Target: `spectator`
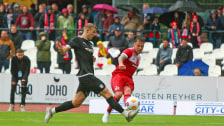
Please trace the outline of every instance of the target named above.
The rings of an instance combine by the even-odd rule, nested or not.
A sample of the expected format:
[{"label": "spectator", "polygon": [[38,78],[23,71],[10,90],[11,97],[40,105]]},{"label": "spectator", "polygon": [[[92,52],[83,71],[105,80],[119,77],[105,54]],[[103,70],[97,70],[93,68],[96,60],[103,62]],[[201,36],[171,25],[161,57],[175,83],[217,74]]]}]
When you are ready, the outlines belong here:
[{"label": "spectator", "polygon": [[15,3],[13,6],[14,9],[13,12],[15,16],[15,19],[17,19],[18,15],[22,13],[21,12],[20,7],[18,3]]},{"label": "spectator", "polygon": [[13,43],[12,40],[11,41],[8,37],[8,31],[4,31],[4,29],[1,33],[0,44],[0,72],[2,72],[2,67],[4,67],[4,71],[5,70],[9,68],[9,62],[12,57],[15,53],[15,48]]},{"label": "spectator", "polygon": [[[75,28],[74,21],[72,17],[68,15],[68,11],[67,8],[64,8],[62,11],[62,15],[58,17],[57,22],[57,23],[56,27],[58,28],[73,29]],[[73,38],[74,36],[74,31],[72,30],[67,30],[67,34],[69,38]],[[61,33],[61,32],[59,31],[57,32],[60,37]]]},{"label": "spectator", "polygon": [[179,68],[183,66],[183,65],[189,61],[192,61],[193,57],[193,53],[192,49],[187,43],[187,39],[182,39],[182,45],[178,47],[177,53],[176,54],[176,58],[175,63],[176,61],[176,66]]},{"label": "spectator", "polygon": [[20,49],[19,48],[16,52],[16,56],[14,56],[12,57],[11,66],[11,73],[12,77],[11,82],[12,86],[11,84],[10,102],[10,106],[8,110],[9,111],[14,111],[14,106],[15,94],[18,81],[20,80],[22,81],[21,86],[21,95],[22,95],[20,107],[20,111],[24,112],[25,110],[25,101],[26,95],[28,92],[27,81],[28,83],[28,78],[30,71],[30,63],[31,65],[30,59],[26,56],[24,56],[24,51]]},{"label": "spectator", "polygon": [[80,18],[82,13],[84,14],[89,23],[93,23],[93,18],[92,14],[89,14],[88,11],[88,6],[86,5],[82,5],[82,11],[79,15],[78,17]]},{"label": "spectator", "polygon": [[193,48],[199,48],[200,44],[201,44],[201,40],[200,36],[202,32],[201,29],[201,27],[198,21],[198,17],[197,15],[193,15],[192,18],[192,19],[189,30],[189,39],[193,45]]},{"label": "spectator", "polygon": [[14,24],[16,19],[15,18],[14,14],[13,13],[13,9],[11,5],[9,5],[8,8],[8,14],[5,14],[4,17],[4,22],[3,20],[4,24],[4,27],[10,29],[12,24]]},{"label": "spectator", "polygon": [[190,26],[192,15],[190,12],[187,12],[187,14],[186,18],[183,23],[183,28],[182,35],[182,39],[188,39],[188,34],[190,27]]},{"label": "spectator", "polygon": [[[143,19],[144,26],[144,30],[148,30],[152,28],[150,27],[153,25],[151,25],[154,20],[155,16],[154,14],[146,13],[148,14],[144,14],[143,17],[144,21]],[[149,32],[145,32],[144,31],[143,36],[145,39],[148,38]],[[143,10],[148,9],[149,8],[148,4],[143,4]]]},{"label": "spectator", "polygon": [[98,49],[99,47],[98,56],[99,57],[103,57],[107,58],[108,54],[109,56],[108,49],[106,47],[105,48],[102,42],[103,41],[98,41],[97,44]]},{"label": "spectator", "polygon": [[94,20],[94,24],[96,25],[98,29],[103,29],[104,22],[106,18],[105,10],[103,8],[96,16]]},{"label": "spectator", "polygon": [[51,55],[50,51],[51,43],[49,40],[48,41],[46,35],[48,35],[44,32],[40,32],[39,36],[40,38],[41,39],[36,41],[36,46],[38,51],[37,52],[37,65],[39,70],[40,68],[40,73],[43,73],[43,68],[45,69],[45,73],[49,73],[50,72],[51,60]]},{"label": "spectator", "polygon": [[4,9],[4,5],[2,4],[0,4],[0,28],[4,28],[4,14],[5,16]]},{"label": "spectator", "polygon": [[[117,27],[115,31],[115,36],[112,36],[109,38],[108,49],[116,47],[114,48],[116,48],[120,50],[120,52],[124,51],[127,47],[128,49],[128,43],[126,39],[122,34],[120,27]],[[117,66],[118,61],[118,57],[111,57],[112,59],[112,64],[116,65]]]},{"label": "spectator", "polygon": [[124,25],[122,24],[120,24],[120,18],[119,17],[115,17],[114,19],[114,23],[109,27],[108,31],[109,35],[108,40],[110,36],[114,36],[115,34],[114,33],[117,27],[120,27],[122,34],[124,31]]},{"label": "spectator", "polygon": [[[41,30],[38,28],[40,28],[39,25],[39,20],[42,15],[44,15],[44,9],[45,11],[44,6],[45,5],[41,4],[40,3],[39,8],[38,12],[35,14],[34,19],[34,23],[35,21],[34,26],[35,26],[37,30]],[[36,32],[36,36],[39,36],[39,31],[35,31]],[[39,37],[35,37],[37,38],[34,38],[34,40],[37,39],[35,40],[39,39]]]},{"label": "spectator", "polygon": [[[83,28],[88,22],[88,20],[86,18],[84,13],[81,13],[80,18],[79,20],[78,18],[78,29],[83,29]],[[78,35],[79,33],[81,31],[78,31]]]},{"label": "spectator", "polygon": [[[177,27],[178,29],[182,29],[182,21],[179,16],[179,13],[177,12],[174,13],[174,17],[173,21],[177,22]],[[171,26],[172,28],[172,23]]]},{"label": "spectator", "polygon": [[156,64],[158,67],[158,73],[159,73],[164,70],[164,68],[167,64],[171,64],[172,62],[171,58],[172,54],[172,48],[169,47],[169,41],[168,39],[164,39],[163,42],[163,46],[160,48],[159,48],[156,59]]},{"label": "spectator", "polygon": [[90,5],[88,5],[88,14],[92,16],[92,24],[94,21],[94,17],[96,16],[96,12],[94,11],[93,13],[92,8],[92,6]]},{"label": "spectator", "polygon": [[[224,31],[224,7],[223,9],[223,14],[221,17],[220,16],[218,21],[220,22],[217,24],[219,24],[218,28],[220,28],[218,29]],[[221,39],[221,43],[224,43],[224,32],[222,32],[221,34],[220,32]]]},{"label": "spectator", "polygon": [[[106,13],[107,17],[105,21],[104,20],[104,24],[103,29],[104,29],[108,30],[109,28],[113,23],[113,16],[114,16],[112,12],[108,10],[106,10]],[[104,37],[105,41],[108,41],[109,34],[108,31],[103,31],[104,35],[105,33]]]},{"label": "spectator", "polygon": [[204,76],[204,75],[199,68],[195,68],[193,72],[194,72],[194,76]]},{"label": "spectator", "polygon": [[[29,12],[31,13],[33,17],[34,17],[37,12],[36,7],[36,5],[35,4],[31,4],[30,6],[31,8]],[[37,37],[36,30],[32,30],[34,31],[31,31],[32,37],[35,42],[37,39]],[[34,21],[34,26],[36,29],[35,22],[35,18]]]},{"label": "spectator", "polygon": [[33,30],[34,26],[34,21],[33,16],[28,12],[28,8],[25,4],[22,8],[22,13],[19,15],[18,16],[16,20],[15,24],[18,28],[18,24],[20,28],[28,28],[30,29],[28,30],[21,30],[20,33],[24,41],[25,40],[32,40],[31,33],[29,30],[32,30]]},{"label": "spectator", "polygon": [[36,5],[35,4],[31,4],[30,7],[30,9],[31,7],[30,12],[32,14],[33,18],[37,12],[36,9]]},{"label": "spectator", "polygon": [[77,20],[77,15],[78,14],[74,13],[73,9],[73,5],[72,4],[68,4],[67,7],[68,12],[69,16],[71,16],[73,19],[75,24]]},{"label": "spectator", "polygon": [[155,17],[153,22],[152,23],[150,27],[151,28],[151,32],[149,34],[149,41],[154,41],[154,32],[152,31],[156,30],[158,32],[155,32],[155,47],[159,47],[159,45],[158,41],[160,37],[160,35],[158,31],[160,30],[160,28],[159,21],[157,17]]},{"label": "spectator", "polygon": [[[135,30],[139,31],[143,29],[144,27],[142,19],[138,16],[136,14],[134,11],[129,11],[128,15],[124,16],[122,19],[121,24],[125,25],[124,26],[124,29],[127,30]],[[127,32],[124,34],[127,35]]]},{"label": "spectator", "polygon": [[45,30],[46,33],[49,33],[49,40],[55,40],[55,30],[54,30],[56,26],[56,16],[53,12],[51,6],[48,5],[47,8],[47,13],[46,11],[44,15],[43,13],[39,19],[37,30],[38,29],[42,28],[47,29],[54,29],[52,30],[48,30],[50,31]]},{"label": "spectator", "polygon": [[[65,55],[60,54],[58,51],[58,49],[56,49],[55,44],[54,47],[55,51],[57,51],[57,60],[58,66],[63,72],[63,74],[70,74],[71,70],[71,67],[72,53],[70,49]],[[66,45],[70,40],[71,39],[67,36],[67,32],[65,28],[63,31],[62,29],[62,35],[58,37],[57,36],[56,43],[57,41],[63,45],[61,46],[66,46]]]},{"label": "spectator", "polygon": [[223,8],[220,6],[217,11],[217,16],[220,17],[223,15],[222,12]]},{"label": "spectator", "polygon": [[11,27],[9,35],[9,39],[11,39],[14,45],[15,49],[16,50],[21,48],[22,42],[22,36],[17,32],[17,28],[16,25],[12,24]]},{"label": "spectator", "polygon": [[[220,25],[218,19],[217,15],[215,10],[212,10],[211,13],[210,17],[208,17],[205,25],[205,28],[210,31],[214,31],[218,30],[218,27],[216,27]],[[211,41],[213,44],[213,48],[219,48],[221,43],[220,37],[219,33],[214,32],[212,33],[212,37],[213,38],[209,38],[209,32],[208,35],[209,40],[211,39]]]},{"label": "spectator", "polygon": [[88,12],[88,18],[89,16],[88,20],[89,18],[88,22],[94,23],[94,17],[92,11],[92,6],[90,5],[88,5],[88,10],[87,8]]},{"label": "spectator", "polygon": [[62,15],[63,12],[60,12],[58,9],[58,4],[56,3],[52,3],[51,7],[52,6],[53,13],[55,14],[56,18],[57,18],[61,15]]},{"label": "spectator", "polygon": [[168,39],[169,37],[170,42],[172,42],[173,48],[178,48],[178,47],[181,43],[181,38],[179,29],[177,27],[178,23],[177,25],[177,22],[173,21],[172,23],[172,27],[169,32],[168,35]]},{"label": "spectator", "polygon": [[132,48],[135,40],[134,33],[135,32],[129,31],[128,33],[127,40],[129,49],[130,48]]}]

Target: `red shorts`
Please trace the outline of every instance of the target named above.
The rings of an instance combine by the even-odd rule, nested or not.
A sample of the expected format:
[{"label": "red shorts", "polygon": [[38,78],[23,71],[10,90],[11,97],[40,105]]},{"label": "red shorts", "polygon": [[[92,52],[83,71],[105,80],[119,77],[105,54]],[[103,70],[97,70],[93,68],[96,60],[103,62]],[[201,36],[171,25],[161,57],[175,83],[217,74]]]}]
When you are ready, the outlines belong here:
[{"label": "red shorts", "polygon": [[129,77],[125,75],[117,74],[113,76],[112,75],[111,84],[111,85],[113,92],[121,91],[123,92],[124,85],[125,86],[127,86],[131,88],[131,91],[135,90],[134,89],[134,83],[132,79],[132,78]]}]

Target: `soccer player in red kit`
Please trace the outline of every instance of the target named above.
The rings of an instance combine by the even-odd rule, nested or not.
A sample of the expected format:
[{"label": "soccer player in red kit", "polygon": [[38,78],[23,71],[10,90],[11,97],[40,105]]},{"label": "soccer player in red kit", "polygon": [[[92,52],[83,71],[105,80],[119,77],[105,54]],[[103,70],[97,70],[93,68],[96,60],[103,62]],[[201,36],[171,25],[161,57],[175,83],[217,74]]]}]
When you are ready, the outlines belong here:
[{"label": "soccer player in red kit", "polygon": [[[133,48],[129,48],[123,51],[121,55],[119,56],[118,60],[118,64],[116,68],[112,73],[111,86],[114,93],[115,93],[114,98],[117,101],[119,101],[122,96],[123,94],[124,96],[124,103],[126,102],[127,98],[131,96],[131,94],[134,89],[134,83],[132,77],[135,72],[136,71],[139,64],[140,59],[140,55],[139,55],[142,51],[144,46],[144,42],[143,39],[137,37],[133,45]],[[103,116],[102,121],[107,124],[109,116],[112,109],[110,106],[109,106]]]}]

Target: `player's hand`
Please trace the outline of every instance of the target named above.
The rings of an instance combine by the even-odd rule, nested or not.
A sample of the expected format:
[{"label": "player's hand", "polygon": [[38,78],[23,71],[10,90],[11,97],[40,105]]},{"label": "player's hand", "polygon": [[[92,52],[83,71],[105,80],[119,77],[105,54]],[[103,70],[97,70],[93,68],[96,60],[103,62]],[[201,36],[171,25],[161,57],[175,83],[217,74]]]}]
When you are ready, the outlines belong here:
[{"label": "player's hand", "polygon": [[63,49],[62,48],[62,46],[60,42],[58,41],[56,41],[56,48],[59,50]]},{"label": "player's hand", "polygon": [[96,57],[94,55],[93,57],[93,62],[97,61],[96,60]]},{"label": "player's hand", "polygon": [[23,79],[21,80],[24,82],[27,80]]},{"label": "player's hand", "polygon": [[126,66],[123,64],[119,64],[119,69],[122,70],[126,70]]}]

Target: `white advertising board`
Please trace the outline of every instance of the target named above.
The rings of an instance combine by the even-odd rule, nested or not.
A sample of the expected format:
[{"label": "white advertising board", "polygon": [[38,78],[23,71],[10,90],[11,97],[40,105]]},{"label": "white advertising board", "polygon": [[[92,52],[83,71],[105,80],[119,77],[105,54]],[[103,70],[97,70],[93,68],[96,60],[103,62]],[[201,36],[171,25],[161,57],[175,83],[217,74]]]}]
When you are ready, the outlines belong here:
[{"label": "white advertising board", "polygon": [[[139,114],[150,115],[173,115],[174,111],[174,102],[172,101],[166,101],[148,100],[141,100],[140,103],[140,109]],[[91,99],[89,103],[89,113],[101,113],[99,114],[105,113],[106,110],[108,106],[108,103],[103,99]],[[111,114],[118,114],[118,112],[114,110],[112,110]],[[121,105],[124,109],[124,103],[122,102],[120,102]]]},{"label": "white advertising board", "polygon": [[177,102],[176,115],[207,115],[220,116],[224,116],[224,102],[204,102],[206,101],[198,102],[193,102],[179,101]]},{"label": "white advertising board", "polygon": [[[224,96],[223,92],[224,88],[224,83],[221,83],[223,79],[219,82],[219,78],[215,77],[209,78],[211,77],[181,77],[175,76],[177,77],[151,76],[134,76],[135,89],[132,95],[142,100],[156,100],[179,101],[224,101]],[[79,84],[78,78],[74,75],[60,74],[30,74],[28,84],[29,89],[32,94],[27,96],[26,101],[28,103],[62,103],[68,100],[72,100],[74,97]],[[0,73],[0,102],[9,103],[10,96],[11,82],[11,74],[6,74]],[[110,82],[111,76],[96,76],[104,82],[111,92],[111,87]],[[100,95],[90,92],[89,97],[85,100],[84,104],[89,104],[89,99],[103,99]],[[15,99],[15,103],[20,103],[21,98],[18,92],[19,86],[18,84]],[[217,85],[220,87],[217,89]]]}]

